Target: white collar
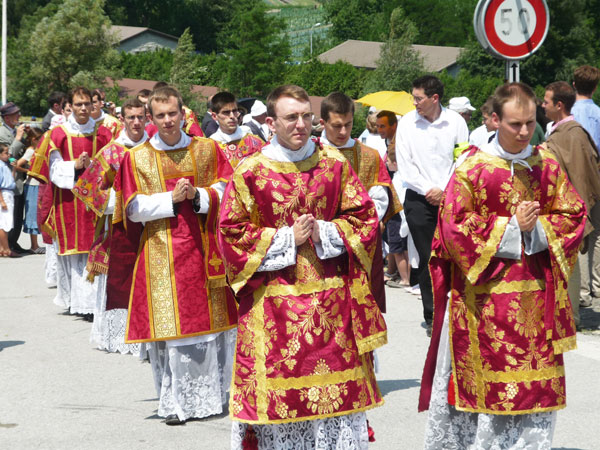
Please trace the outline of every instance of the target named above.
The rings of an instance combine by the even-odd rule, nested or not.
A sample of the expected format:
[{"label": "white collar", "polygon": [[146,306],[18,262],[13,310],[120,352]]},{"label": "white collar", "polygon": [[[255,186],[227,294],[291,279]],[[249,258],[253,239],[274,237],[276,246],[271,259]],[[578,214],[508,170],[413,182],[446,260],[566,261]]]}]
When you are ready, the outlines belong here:
[{"label": "white collar", "polygon": [[310,138],[308,141],[303,147],[295,151],[282,146],[278,141],[276,136],[274,136],[270,143],[261,149],[261,153],[262,153],[269,158],[281,162],[298,162],[308,158],[315,152],[315,144]]},{"label": "white collar", "polygon": [[120,133],[115,142],[124,146],[128,148],[132,148],[138,145],[142,144],[148,140],[148,135],[145,130],[142,137],[139,141],[135,142],[130,139],[125,128]]},{"label": "white collar", "polygon": [[90,117],[86,124],[80,124],[74,119],[74,114],[70,114],[68,118],[65,125],[69,133],[74,134],[90,134],[94,132],[96,122]]},{"label": "white collar", "polygon": [[440,107],[441,109],[440,114],[435,120],[431,122],[426,118],[418,113],[416,109],[414,110],[415,112],[415,122],[419,120],[423,120],[429,124],[436,124],[439,122],[443,122],[448,120],[447,115],[448,115],[447,108],[446,108],[442,106]]},{"label": "white collar", "polygon": [[488,154],[502,158],[511,162],[511,176],[514,175],[514,165],[517,164],[524,166],[531,171],[532,169],[526,159],[530,157],[532,153],[532,146],[529,145],[519,153],[510,153],[503,149],[499,143],[497,132],[496,135],[492,142],[482,146],[481,150]]},{"label": "white collar", "polygon": [[355,143],[355,141],[353,138],[349,138],[347,142],[341,146],[337,146],[331,143],[327,138],[325,129],[323,129],[320,140],[324,146],[325,145],[326,145],[334,147],[339,149],[350,148],[354,147]]},{"label": "white collar", "polygon": [[231,135],[226,133],[219,127],[217,131],[210,136],[210,138],[220,143],[229,143],[233,141],[239,140],[243,138],[245,134],[243,130],[238,126],[235,131]]},{"label": "white collar", "polygon": [[91,119],[93,120],[97,123],[103,121],[106,117],[105,111],[101,110],[101,115],[97,118],[99,119]]},{"label": "white collar", "polygon": [[181,131],[181,136],[179,142],[173,146],[168,146],[160,137],[159,133],[156,133],[149,141],[152,146],[153,147],[158,150],[171,150],[183,148],[187,147],[191,143],[191,138],[185,133]]}]

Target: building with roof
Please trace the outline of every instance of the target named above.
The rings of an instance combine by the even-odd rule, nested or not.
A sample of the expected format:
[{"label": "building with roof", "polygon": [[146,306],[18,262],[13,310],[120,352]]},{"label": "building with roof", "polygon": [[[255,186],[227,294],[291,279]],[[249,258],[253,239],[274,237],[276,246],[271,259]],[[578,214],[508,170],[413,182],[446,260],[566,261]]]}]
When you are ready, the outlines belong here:
[{"label": "building with roof", "polygon": [[[374,70],[377,65],[383,43],[379,42],[354,40],[349,40],[323,53],[318,57],[321,62],[332,64],[340,60],[348,63],[358,68],[364,68]],[[420,56],[423,60],[425,70],[432,73],[439,72],[446,69],[450,75],[455,76],[458,72],[458,67],[457,60],[463,48],[459,47],[435,46],[413,44],[412,47]]]},{"label": "building with roof", "polygon": [[145,27],[138,27],[113,25],[111,28],[112,33],[116,35],[119,40],[117,50],[129,53],[137,53],[141,52],[152,51],[163,48],[167,48],[174,51],[178,43],[178,38],[174,36]]}]

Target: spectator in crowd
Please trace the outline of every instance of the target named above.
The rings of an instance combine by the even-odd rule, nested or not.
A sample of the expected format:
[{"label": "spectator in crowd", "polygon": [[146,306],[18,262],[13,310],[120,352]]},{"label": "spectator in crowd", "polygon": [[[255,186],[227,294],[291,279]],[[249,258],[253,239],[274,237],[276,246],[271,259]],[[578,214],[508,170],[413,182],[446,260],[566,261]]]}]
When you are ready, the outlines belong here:
[{"label": "spectator in crowd", "polygon": [[359,137],[358,140],[367,146],[376,149],[383,161],[387,158],[387,146],[384,139],[379,134],[377,128],[377,111],[374,107],[370,107],[366,120],[366,127]]},{"label": "spectator in crowd", "polygon": [[471,120],[472,112],[476,110],[471,104],[469,99],[463,96],[461,97],[457,97],[451,98],[449,102],[448,109],[457,112],[467,123]]},{"label": "spectator in crowd", "polygon": [[576,100],[571,111],[576,121],[582,125],[592,138],[597,149],[600,149],[600,107],[591,99],[598,85],[600,78],[600,70],[595,67],[586,65],[578,67],[574,72],[573,77],[573,84],[576,94]]},{"label": "spectator in crowd", "polygon": [[[29,176],[26,180],[24,187],[25,209],[25,217],[23,225],[23,232],[30,235],[31,246],[30,249],[33,253],[40,254],[45,254],[45,248],[38,245],[38,236],[40,232],[37,221],[37,208],[39,181],[33,177]],[[26,173],[37,148],[38,144],[44,133],[41,128],[33,127],[28,130],[28,147],[23,156],[16,163],[16,170]]]},{"label": "spectator in crowd", "polygon": [[598,267],[600,254],[594,250],[600,231],[600,175],[598,168],[600,158],[591,136],[587,132],[574,118],[571,111],[576,98],[574,89],[563,80],[549,84],[546,88],[543,105],[547,117],[554,122],[551,131],[544,146],[553,153],[578,193],[585,203],[588,214],[584,236],[587,236],[587,252],[579,257],[580,263],[575,265],[569,284],[569,296],[572,303],[574,320],[576,325],[580,324],[579,306],[591,306],[593,298],[600,297]]},{"label": "spectator in crowd", "polygon": [[495,134],[496,130],[494,123],[492,120],[493,97],[491,95],[480,108],[482,115],[482,125],[474,130],[469,137],[469,145],[473,145],[479,148],[490,142]]},{"label": "spectator in crowd", "polygon": [[407,223],[419,257],[419,265],[416,273],[419,283],[423,305],[423,313],[428,334],[430,335],[433,316],[433,295],[428,267],[428,263],[431,252],[431,245],[436,227],[439,204],[453,168],[455,146],[461,146],[468,141],[468,130],[465,120],[457,113],[441,106],[444,90],[442,82],[434,76],[426,75],[413,81],[412,93],[416,109],[406,114],[399,123],[396,132],[396,152],[400,176],[407,190],[403,205]]},{"label": "spectator in crowd", "polygon": [[[16,161],[22,157],[26,148],[26,132],[30,126],[19,122],[21,114],[20,108],[12,102],[8,102],[0,108],[0,115],[2,116],[3,124],[0,128],[0,143],[9,147],[9,151],[10,157]],[[13,204],[13,226],[8,236],[8,241],[10,249],[15,253],[24,254],[31,252],[22,248],[18,243],[23,223],[24,203],[23,189],[25,177],[23,173],[17,173],[15,181],[16,185],[14,193]]]},{"label": "spectator in crowd", "polygon": [[49,109],[47,113],[44,117],[42,123],[42,129],[44,132],[49,130],[51,125],[52,120],[54,116],[61,115],[63,112],[63,108],[66,97],[65,93],[57,91],[50,93],[48,100]]},{"label": "spectator in crowd", "polygon": [[13,215],[14,197],[14,190],[16,186],[13,176],[11,166],[9,162],[10,155],[9,148],[6,144],[0,144],[0,256],[5,257],[19,257],[20,255],[10,249],[8,241],[8,234],[13,227],[14,219]]}]

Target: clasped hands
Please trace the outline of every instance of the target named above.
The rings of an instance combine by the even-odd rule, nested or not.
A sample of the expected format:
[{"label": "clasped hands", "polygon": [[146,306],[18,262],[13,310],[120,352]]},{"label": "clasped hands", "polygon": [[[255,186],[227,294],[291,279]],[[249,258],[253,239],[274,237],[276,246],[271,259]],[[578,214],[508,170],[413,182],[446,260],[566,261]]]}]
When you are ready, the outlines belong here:
[{"label": "clasped hands", "polygon": [[522,232],[531,232],[534,228],[538,219],[540,211],[540,206],[539,202],[535,201],[524,201],[517,206],[516,215],[517,220],[519,227]]},{"label": "clasped hands", "polygon": [[172,192],[172,199],[173,203],[179,203],[187,199],[189,200],[193,200],[196,194],[196,189],[188,179],[184,178],[180,178],[177,182]]},{"label": "clasped hands", "polygon": [[293,226],[293,232],[296,246],[299,246],[306,242],[310,238],[312,237],[313,242],[317,243],[320,242],[320,234],[319,226],[317,221],[312,214],[305,214],[297,218]]},{"label": "clasped hands", "polygon": [[91,161],[87,152],[82,152],[79,157],[75,160],[75,169],[78,170],[86,168],[89,166]]}]

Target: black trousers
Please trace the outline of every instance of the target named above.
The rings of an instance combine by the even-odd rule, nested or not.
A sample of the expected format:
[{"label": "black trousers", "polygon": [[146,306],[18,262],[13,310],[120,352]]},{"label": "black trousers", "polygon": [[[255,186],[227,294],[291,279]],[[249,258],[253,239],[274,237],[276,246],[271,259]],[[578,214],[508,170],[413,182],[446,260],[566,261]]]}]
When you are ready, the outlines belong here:
[{"label": "black trousers", "polygon": [[8,233],[8,241],[10,249],[14,249],[17,245],[18,240],[20,236],[23,225],[23,221],[25,201],[25,194],[19,195],[14,195],[14,211],[13,215],[14,223],[13,229]]},{"label": "black trousers", "polygon": [[432,242],[437,223],[438,207],[430,204],[424,196],[409,189],[407,189],[404,205],[404,210],[408,226],[413,240],[419,256],[419,266],[416,273],[421,292],[424,318],[426,323],[430,324],[433,319],[433,297],[432,286],[428,264],[430,258]]}]

